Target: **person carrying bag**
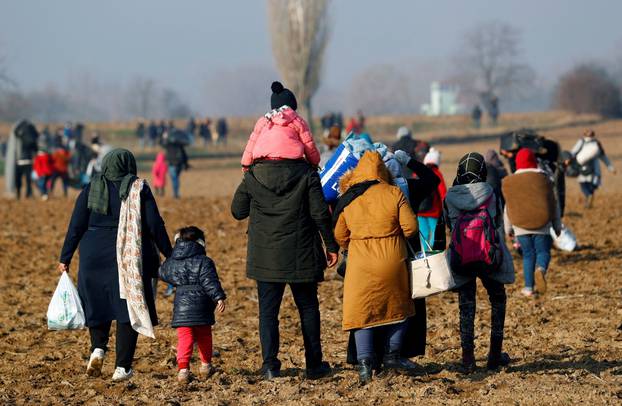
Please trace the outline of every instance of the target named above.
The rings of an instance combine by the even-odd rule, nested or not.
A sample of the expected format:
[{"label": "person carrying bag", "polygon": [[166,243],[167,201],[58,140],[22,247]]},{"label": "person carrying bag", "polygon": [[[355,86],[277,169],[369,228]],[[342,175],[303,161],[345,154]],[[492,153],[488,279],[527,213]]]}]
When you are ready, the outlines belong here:
[{"label": "person carrying bag", "polygon": [[[449,254],[459,297],[460,329],[463,373],[472,373],[476,368],[474,349],[474,325],[476,305],[476,278],[480,279],[487,290],[491,306],[491,336],[487,367],[492,371],[511,362],[508,355],[502,352],[506,306],[506,296],[504,284],[513,283],[515,278],[512,258],[502,238],[503,232],[503,221],[492,187],[486,182],[487,172],[485,161],[481,154],[473,152],[465,155],[459,162],[456,178],[452,187],[448,190],[445,202],[445,218],[452,235]],[[468,231],[474,239],[458,238],[458,232],[463,233],[470,223],[475,228]],[[467,244],[473,250],[467,255]],[[481,256],[494,253],[496,255]]]}]

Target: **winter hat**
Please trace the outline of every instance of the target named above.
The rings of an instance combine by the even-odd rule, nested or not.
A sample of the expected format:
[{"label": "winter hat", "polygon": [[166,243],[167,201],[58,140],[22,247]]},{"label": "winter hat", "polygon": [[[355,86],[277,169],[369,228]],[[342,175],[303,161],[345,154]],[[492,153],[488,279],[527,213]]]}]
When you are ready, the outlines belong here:
[{"label": "winter hat", "polygon": [[467,184],[482,182],[486,181],[487,171],[484,158],[480,153],[472,152],[463,156],[460,160],[458,166],[457,175],[454,184],[462,185]]},{"label": "winter hat", "polygon": [[537,160],[535,154],[531,149],[527,148],[523,148],[518,151],[516,158],[516,166],[517,170],[524,169],[534,169],[538,167]]},{"label": "winter hat", "polygon": [[411,135],[411,131],[405,126],[403,126],[398,129],[396,136],[398,140],[404,137],[410,137]]},{"label": "winter hat", "polygon": [[271,109],[277,109],[286,105],[292,109],[297,111],[297,102],[294,94],[290,90],[285,88],[279,81],[274,81],[271,86],[272,93],[271,98]]},{"label": "winter hat", "polygon": [[425,156],[423,162],[426,165],[432,164],[438,167],[440,166],[440,151],[432,147],[429,151]]}]

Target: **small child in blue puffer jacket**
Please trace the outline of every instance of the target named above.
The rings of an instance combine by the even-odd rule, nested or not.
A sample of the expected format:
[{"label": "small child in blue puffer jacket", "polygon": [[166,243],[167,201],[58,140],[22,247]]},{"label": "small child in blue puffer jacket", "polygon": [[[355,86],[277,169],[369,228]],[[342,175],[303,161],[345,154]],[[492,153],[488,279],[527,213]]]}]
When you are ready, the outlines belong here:
[{"label": "small child in blue puffer jacket", "polygon": [[199,375],[206,378],[211,372],[212,344],[212,335],[211,326],[215,324],[214,311],[224,312],[226,295],[221,286],[214,263],[211,258],[206,256],[205,245],[205,236],[202,230],[194,226],[181,229],[175,237],[175,244],[171,257],[166,260],[160,268],[160,279],[176,287],[176,293],[174,303],[172,327],[177,328],[178,343],[177,347],[178,383],[185,384],[189,379],[189,364],[193,351],[193,344],[197,342],[201,363]]}]

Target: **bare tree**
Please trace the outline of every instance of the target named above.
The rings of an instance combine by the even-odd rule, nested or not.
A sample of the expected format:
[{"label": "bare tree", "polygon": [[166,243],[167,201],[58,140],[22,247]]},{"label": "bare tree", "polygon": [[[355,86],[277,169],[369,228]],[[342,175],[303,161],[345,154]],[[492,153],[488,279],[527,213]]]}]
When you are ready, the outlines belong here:
[{"label": "bare tree", "polygon": [[302,111],[313,131],[312,108],[311,101],[319,86],[324,54],[329,36],[328,11],[329,0],[268,0],[268,14],[271,33],[273,52],[279,70],[286,86],[292,90],[301,103]]},{"label": "bare tree", "polygon": [[561,77],[556,89],[555,99],[557,107],[577,113],[596,113],[606,117],[620,117],[622,114],[622,104],[619,86],[610,76],[604,68],[594,64],[583,64],[576,67]]},{"label": "bare tree", "polygon": [[150,118],[152,113],[153,100],[156,95],[156,85],[154,80],[140,76],[137,76],[132,79],[127,88],[126,98],[126,102],[128,110],[131,114],[144,118]]},{"label": "bare tree", "polygon": [[500,21],[489,21],[476,26],[464,35],[460,50],[455,60],[458,70],[456,78],[462,89],[470,95],[483,98],[484,104],[492,97],[521,95],[532,84],[535,77],[534,71],[523,61],[520,46],[521,37],[518,29],[511,25]]}]

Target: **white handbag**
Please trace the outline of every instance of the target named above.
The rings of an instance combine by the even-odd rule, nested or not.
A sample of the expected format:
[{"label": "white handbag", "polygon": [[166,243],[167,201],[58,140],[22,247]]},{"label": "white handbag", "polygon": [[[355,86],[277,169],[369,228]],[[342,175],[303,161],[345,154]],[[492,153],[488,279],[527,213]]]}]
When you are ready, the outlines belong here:
[{"label": "white handbag", "polygon": [[430,250],[427,254],[425,249],[416,255],[414,260],[410,261],[410,271],[411,293],[411,298],[422,298],[449,290],[456,286],[453,276],[451,272],[447,255],[447,251],[433,251],[427,242],[422,239]]}]

